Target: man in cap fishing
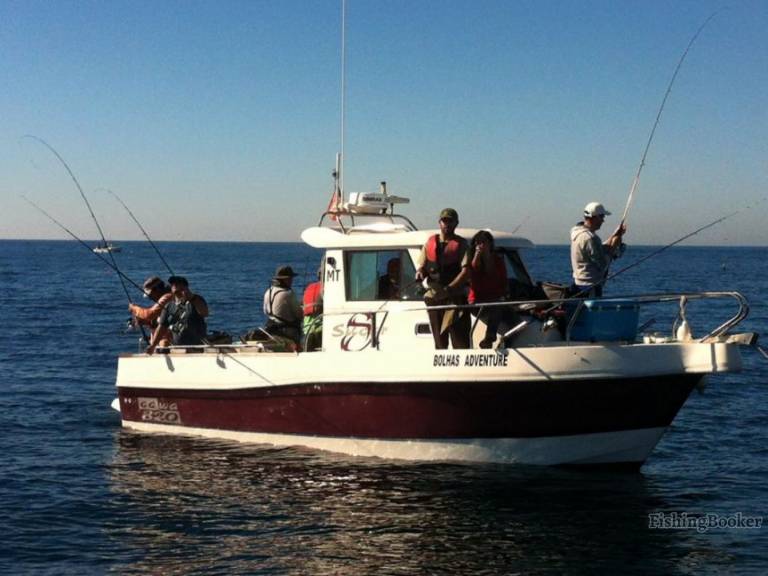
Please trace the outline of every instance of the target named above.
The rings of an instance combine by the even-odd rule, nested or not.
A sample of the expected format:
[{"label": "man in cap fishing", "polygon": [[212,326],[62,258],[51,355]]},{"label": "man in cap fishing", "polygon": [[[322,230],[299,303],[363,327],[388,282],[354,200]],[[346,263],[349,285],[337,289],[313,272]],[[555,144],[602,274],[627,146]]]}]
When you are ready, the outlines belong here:
[{"label": "man in cap fishing", "polygon": [[[467,300],[464,288],[468,275],[465,269],[470,264],[467,255],[468,243],[465,239],[455,233],[459,220],[457,211],[451,207],[442,210],[439,216],[439,233],[429,238],[422,248],[417,267],[416,279],[426,281],[427,289],[425,296],[426,306],[467,305]],[[454,349],[470,349],[470,338],[471,324],[468,309],[440,309],[428,311],[430,325],[436,349],[448,349],[449,340]]]},{"label": "man in cap fishing", "polygon": [[205,318],[210,314],[207,303],[203,297],[190,291],[187,279],[180,276],[172,276],[167,280],[171,288],[172,299],[161,312],[156,329],[153,333],[150,343],[146,350],[146,354],[153,354],[164,334],[170,331],[173,345],[180,346],[192,346],[204,344],[207,333]]},{"label": "man in cap fishing", "polygon": [[143,285],[144,296],[155,303],[148,307],[143,307],[132,303],[127,306],[131,314],[134,325],[141,325],[148,326],[154,329],[161,314],[163,309],[172,299],[171,289],[158,276],[153,276],[146,279]]},{"label": "man in cap fishing", "polygon": [[263,312],[268,319],[265,329],[271,336],[281,336],[290,340],[298,347],[301,341],[302,332],[301,328],[303,315],[302,309],[292,288],[293,280],[297,275],[289,265],[277,267],[270,286],[264,294]]},{"label": "man in cap fishing", "polygon": [[603,283],[606,277],[611,261],[619,257],[623,251],[622,238],[626,231],[625,223],[621,223],[604,244],[596,233],[602,226],[606,216],[611,214],[600,202],[591,202],[584,208],[584,220],[571,229],[571,261],[573,273],[573,283],[572,290],[581,297],[601,297],[603,292]]}]

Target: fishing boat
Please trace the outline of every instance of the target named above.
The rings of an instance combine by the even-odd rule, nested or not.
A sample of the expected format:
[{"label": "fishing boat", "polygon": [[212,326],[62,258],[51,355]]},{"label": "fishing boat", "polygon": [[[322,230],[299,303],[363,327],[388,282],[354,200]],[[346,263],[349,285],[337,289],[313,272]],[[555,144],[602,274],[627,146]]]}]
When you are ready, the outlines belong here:
[{"label": "fishing boat", "polygon": [[114,253],[121,252],[121,247],[110,242],[104,242],[106,243],[101,243],[97,246],[93,248],[93,252],[97,254]]},{"label": "fishing boat", "polygon": [[[524,264],[524,253],[534,246],[529,240],[503,231],[492,231],[508,269],[510,301],[487,305],[508,308],[519,321],[499,334],[492,349],[477,348],[484,325],[474,314],[473,349],[435,350],[421,284],[413,281],[419,249],[436,230],[419,230],[406,216],[395,213],[395,206],[408,202],[382,189],[377,193],[353,194],[300,235],[305,243],[322,251],[322,332],[320,348],[291,352],[272,346],[272,340],[169,348],[162,354],[125,353],[119,357],[116,382],[122,426],[138,431],[193,435],[283,446],[300,446],[357,456],[418,461],[448,461],[600,466],[638,468],[647,458],[693,390],[710,374],[737,371],[742,366],[738,340],[731,331],[748,314],[748,302],[737,292],[655,294],[583,300],[536,296],[537,285]],[[666,304],[684,309],[687,301],[732,298],[736,313],[724,323],[710,328],[693,327],[701,336],[694,339],[689,330],[676,330],[676,336],[642,333],[638,326],[640,310],[645,306]],[[399,294],[385,298],[378,292],[379,281],[393,258],[400,261]],[[476,230],[458,229],[460,236],[471,237]]]}]

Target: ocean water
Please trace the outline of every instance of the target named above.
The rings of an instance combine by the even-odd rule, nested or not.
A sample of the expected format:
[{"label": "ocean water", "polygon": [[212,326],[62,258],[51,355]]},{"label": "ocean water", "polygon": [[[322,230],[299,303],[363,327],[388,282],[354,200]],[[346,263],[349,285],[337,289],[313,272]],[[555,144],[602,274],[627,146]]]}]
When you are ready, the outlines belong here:
[{"label": "ocean water", "polygon": [[[651,529],[649,515],[727,518],[768,516],[768,362],[754,350],[745,350],[743,372],[712,377],[704,393],[694,393],[644,467],[635,474],[602,473],[520,466],[400,463],[352,458],[300,449],[280,449],[182,437],[137,434],[121,429],[118,414],[111,409],[117,354],[137,348],[137,334],[125,332],[126,297],[114,273],[75,242],[0,241],[0,481],[0,574],[768,574],[768,528]],[[208,327],[240,334],[261,323],[261,296],[275,266],[286,262],[300,272],[299,286],[311,280],[321,254],[298,244],[220,243],[159,243],[167,260],[208,300],[213,315]],[[690,290],[740,290],[751,302],[751,314],[740,328],[768,334],[768,248],[700,248],[676,247],[619,277],[607,288],[610,294]],[[125,273],[140,283],[148,274],[167,273],[147,243],[126,242],[116,259]],[[535,278],[567,282],[568,247],[539,247],[526,254]],[[691,303],[688,315],[696,335],[736,312],[731,302]],[[674,311],[650,310],[643,319],[657,319],[652,329],[669,333]],[[648,253],[650,248],[629,247],[623,266]]]}]

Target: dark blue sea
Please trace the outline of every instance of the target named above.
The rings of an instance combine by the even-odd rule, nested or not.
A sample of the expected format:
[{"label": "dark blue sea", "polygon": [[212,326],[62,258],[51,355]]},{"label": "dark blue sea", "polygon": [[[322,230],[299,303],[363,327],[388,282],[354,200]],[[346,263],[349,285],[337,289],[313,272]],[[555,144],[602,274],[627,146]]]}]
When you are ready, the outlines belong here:
[{"label": "dark blue sea", "polygon": [[[727,527],[728,518],[768,518],[768,361],[753,349],[744,350],[744,371],[712,377],[703,393],[694,392],[640,473],[606,473],[517,466],[400,463],[180,437],[139,434],[121,430],[118,414],[112,409],[117,354],[137,349],[137,333],[126,332],[127,300],[114,272],[73,241],[0,241],[0,573],[15,574],[469,574],[768,574],[768,528]],[[188,276],[193,290],[205,296],[212,310],[210,329],[241,333],[261,324],[261,296],[277,264],[289,264],[301,273],[299,286],[312,279],[320,253],[297,244],[231,243],[159,243],[174,271]],[[739,290],[753,306],[741,329],[768,334],[768,249],[676,247],[621,275],[607,287],[610,295],[683,290]],[[168,275],[147,243],[125,242],[116,260],[126,274],[140,283],[149,274]],[[529,266],[537,279],[568,281],[568,247],[539,247],[527,253]],[[688,307],[695,336],[736,311],[731,301]],[[661,513],[670,518],[714,519],[714,528],[652,529],[650,519]],[[674,311],[646,312],[657,320],[652,330],[669,333]],[[621,264],[628,264],[653,249],[631,246]]]}]

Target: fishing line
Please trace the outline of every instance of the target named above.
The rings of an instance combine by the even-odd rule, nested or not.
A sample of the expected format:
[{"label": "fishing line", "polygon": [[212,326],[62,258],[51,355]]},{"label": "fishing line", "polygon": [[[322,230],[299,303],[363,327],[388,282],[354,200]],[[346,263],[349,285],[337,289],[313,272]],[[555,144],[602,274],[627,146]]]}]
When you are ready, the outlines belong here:
[{"label": "fishing line", "polygon": [[627,216],[639,183],[641,173],[645,165],[648,152],[659,124],[661,115],[671,91],[676,78],[681,67],[692,46],[703,30],[707,25],[721,10],[717,10],[710,15],[703,23],[692,37],[680,58],[675,69],[659,108],[649,137],[647,142],[636,174],[633,180],[625,208],[620,223],[625,224]]},{"label": "fishing line", "polygon": [[230,359],[237,364],[243,367],[250,372],[264,381],[274,386],[275,383],[255,370],[253,369],[243,362],[234,357],[234,355],[222,349],[227,345],[219,346],[213,344],[207,339],[203,338],[202,341],[205,345],[216,349],[217,354],[221,354]]},{"label": "fishing line", "polygon": [[171,267],[165,259],[142,225],[129,208],[117,194],[111,190],[102,188],[96,190],[104,190],[113,196],[123,207],[137,225],[146,239],[155,251],[160,259],[172,276],[175,274]]},{"label": "fishing line", "polygon": [[[753,204],[748,205],[740,209],[730,213],[704,225],[678,239],[673,242],[662,247],[639,259],[631,264],[612,274],[596,284],[586,287],[562,301],[557,302],[544,310],[543,314],[548,314],[560,307],[567,301],[571,301],[578,300],[582,297],[587,295],[593,288],[600,285],[617,276],[637,266],[655,256],[693,236],[726,220],[740,213],[754,208],[768,199],[768,197],[764,197]],[[532,319],[525,319],[502,336],[506,338],[522,330],[532,323]]]},{"label": "fishing line", "polygon": [[[53,153],[65,168],[78,190],[85,203],[94,222],[98,230],[104,246],[108,246],[107,240],[87,198],[81,186],[73,172],[61,155],[47,142],[41,138],[33,135],[26,135],[22,138],[28,138],[36,141],[46,147],[49,151]],[[129,303],[133,303],[129,292],[123,278],[124,274],[118,273],[118,277],[125,293]],[[115,270],[119,272],[119,268],[112,252],[108,250],[108,254]],[[142,334],[146,337],[142,327]]]},{"label": "fishing line", "polygon": [[607,277],[600,283],[595,285],[599,285],[633,268],[655,256],[693,236],[726,220],[740,213],[754,208],[768,199],[768,197],[764,197],[753,204],[744,207],[719,218],[703,226],[664,246],[637,260],[631,264],[623,268]]},{"label": "fishing line", "polygon": [[32,201],[25,196],[21,195],[21,198],[43,214],[80,244],[91,254],[99,259],[112,269],[119,275],[137,289],[143,294],[144,292],[143,288],[117,268],[108,260],[99,254],[94,252],[93,251],[91,246],[81,239],[37,204]]}]

